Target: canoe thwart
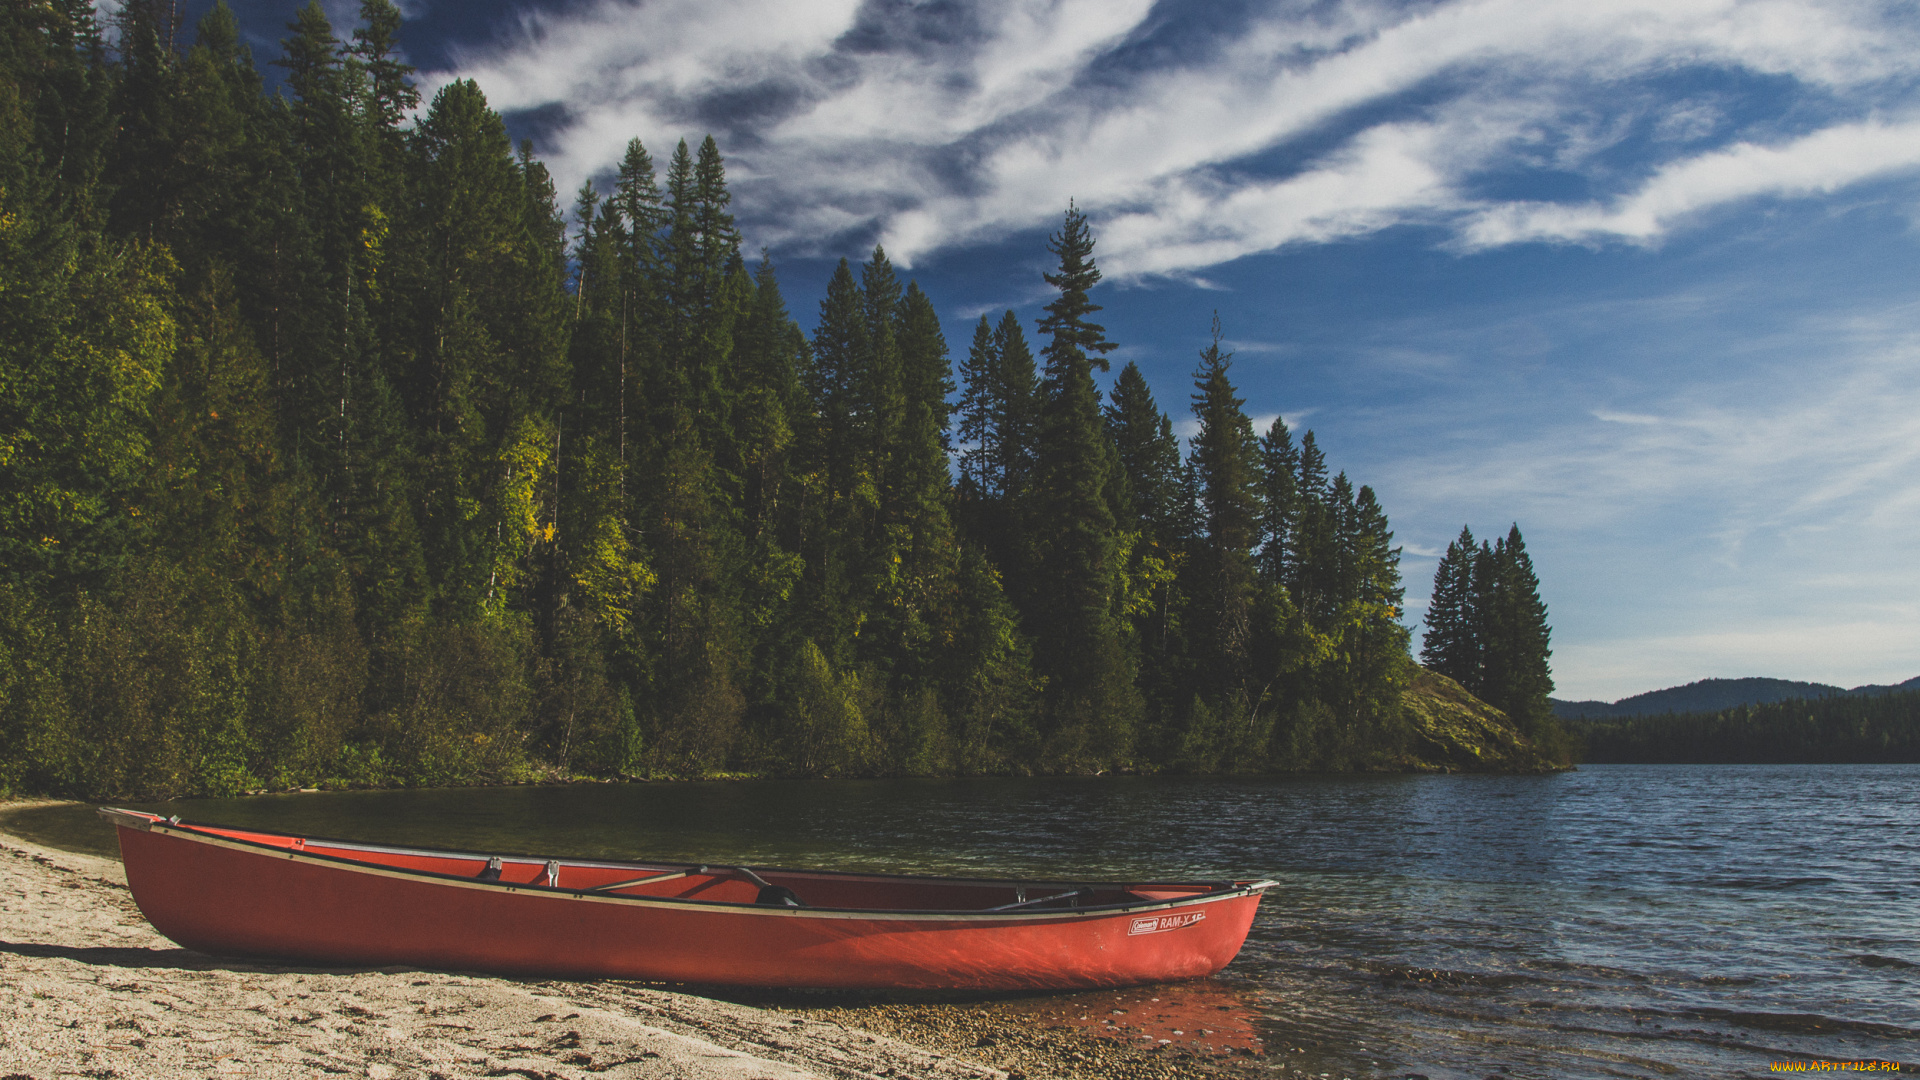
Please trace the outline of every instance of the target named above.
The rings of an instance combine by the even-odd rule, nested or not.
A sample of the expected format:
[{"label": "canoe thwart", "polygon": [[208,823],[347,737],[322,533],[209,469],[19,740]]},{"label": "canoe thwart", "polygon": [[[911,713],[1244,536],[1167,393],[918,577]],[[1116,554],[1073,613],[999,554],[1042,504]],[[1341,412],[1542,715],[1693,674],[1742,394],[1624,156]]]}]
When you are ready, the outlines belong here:
[{"label": "canoe thwart", "polygon": [[992,912],[1009,911],[1043,904],[1064,899],[1090,896],[1094,890],[1084,887],[1079,887],[1067,891],[1031,899],[1020,899],[1013,903],[985,909]]},{"label": "canoe thwart", "polygon": [[590,890],[597,892],[611,892],[642,885],[674,880],[696,874],[706,873],[709,868],[704,865],[695,867],[657,874],[595,886]]}]

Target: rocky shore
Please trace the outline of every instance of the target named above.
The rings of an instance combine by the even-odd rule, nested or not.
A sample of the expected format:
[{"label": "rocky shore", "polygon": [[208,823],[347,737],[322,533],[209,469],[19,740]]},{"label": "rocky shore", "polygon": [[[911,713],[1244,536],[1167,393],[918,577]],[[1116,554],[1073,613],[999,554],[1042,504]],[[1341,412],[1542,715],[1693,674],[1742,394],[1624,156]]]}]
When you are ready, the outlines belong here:
[{"label": "rocky shore", "polygon": [[223,960],[180,949],[151,929],[133,904],[116,861],[52,849],[0,833],[0,1080],[50,1080],[57,1076],[172,1078],[219,1076],[522,1077],[532,1080],[639,1077],[691,1080],[777,1080],[926,1077],[942,1080],[1041,1080],[1045,1078],[1195,1078],[1262,1069],[1262,1048],[1231,1005],[1214,1003],[1205,985],[968,1001],[787,993],[706,995],[677,988],[618,982],[529,981],[401,968],[345,969],[299,968]]}]

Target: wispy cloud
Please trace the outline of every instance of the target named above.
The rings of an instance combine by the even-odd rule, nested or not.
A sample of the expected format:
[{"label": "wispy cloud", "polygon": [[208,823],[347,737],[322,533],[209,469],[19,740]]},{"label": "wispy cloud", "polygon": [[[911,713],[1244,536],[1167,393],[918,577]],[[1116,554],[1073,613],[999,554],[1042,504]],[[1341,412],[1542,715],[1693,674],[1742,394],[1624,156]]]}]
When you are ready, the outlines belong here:
[{"label": "wispy cloud", "polygon": [[[755,242],[804,246],[881,239],[903,264],[935,250],[1052,225],[1070,196],[1095,215],[1110,275],[1184,277],[1239,256],[1411,224],[1437,227],[1467,247],[1539,241],[1652,243],[1699,212],[1738,199],[1823,193],[1920,163],[1911,87],[1920,63],[1914,24],[1897,5],[1806,0],[1593,0],[1575,5],[1516,0],[1322,5],[1276,0],[1241,15],[1182,0],[1002,0],[916,5],[873,0],[601,0],[523,16],[489,48],[468,51],[436,78],[475,77],[500,109],[556,112],[543,151],[565,185],[608,172],[635,135],[662,157],[676,139],[715,132],[729,157],[741,211]],[[1686,71],[1765,77],[1788,89],[1765,108],[1740,110],[1668,89]],[[1584,176],[1597,195],[1566,199],[1487,198],[1488,180],[1541,169]]]},{"label": "wispy cloud", "polygon": [[[1757,674],[1845,683],[1897,680],[1920,672],[1920,566],[1909,557],[1912,536],[1920,533],[1920,304],[1793,316],[1747,340],[1738,365],[1688,373],[1668,370],[1658,356],[1587,379],[1569,372],[1544,403],[1529,403],[1516,415],[1497,411],[1505,380],[1458,392],[1430,419],[1408,408],[1391,416],[1427,448],[1420,454],[1398,454],[1370,466],[1403,538],[1438,547],[1466,520],[1484,537],[1519,522],[1533,551],[1556,627],[1555,671],[1564,697],[1612,698],[1700,678]],[[1673,331],[1682,350],[1715,336],[1712,325],[1689,331],[1685,303],[1658,314],[1639,311],[1651,337]],[[1583,322],[1604,312],[1550,313],[1562,322]],[[1473,426],[1449,426],[1445,415],[1474,415]]]},{"label": "wispy cloud", "polygon": [[[1900,516],[1899,527],[1920,529],[1920,383],[1920,338],[1899,338],[1850,353],[1845,327],[1826,327],[1828,354],[1819,382],[1802,384],[1796,392],[1746,404],[1735,399],[1743,388],[1714,382],[1670,389],[1670,401],[1659,409],[1596,406],[1535,433],[1470,453],[1407,459],[1394,464],[1395,485],[1410,500],[1445,506],[1492,504],[1532,520],[1551,520],[1561,529],[1600,528],[1651,517],[1651,509],[1672,500],[1690,500],[1711,526],[1686,532],[1717,537],[1730,559],[1753,534],[1777,535],[1834,518],[1837,509],[1872,504]],[[1756,363],[1749,379],[1777,385],[1793,375]]]},{"label": "wispy cloud", "polygon": [[1839,124],[1775,147],[1746,143],[1665,165],[1638,190],[1608,204],[1557,205],[1536,203],[1515,203],[1477,211],[1462,236],[1468,246],[1488,247],[1535,239],[1573,241],[1615,238],[1641,243],[1654,242],[1687,216],[1743,199],[1765,196],[1791,197],[1825,193],[1891,173],[1920,171],[1920,122]]}]

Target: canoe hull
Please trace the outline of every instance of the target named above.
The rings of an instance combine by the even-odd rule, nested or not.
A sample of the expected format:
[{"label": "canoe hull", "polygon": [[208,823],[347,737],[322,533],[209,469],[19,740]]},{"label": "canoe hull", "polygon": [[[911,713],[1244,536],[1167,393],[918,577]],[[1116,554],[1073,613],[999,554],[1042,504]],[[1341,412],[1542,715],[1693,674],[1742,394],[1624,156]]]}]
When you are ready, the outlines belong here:
[{"label": "canoe hull", "polygon": [[1115,911],[1052,911],[1006,915],[845,911],[645,899],[451,878],[350,862],[154,824],[143,828],[120,822],[119,834],[128,883],[141,910],[158,931],[186,948],[216,955],[266,958],[331,966],[401,965],[525,976],[634,979],[731,985],[842,988],[1058,989],[1123,985],[1209,975],[1227,965],[1244,941],[1260,898],[1257,890]]}]

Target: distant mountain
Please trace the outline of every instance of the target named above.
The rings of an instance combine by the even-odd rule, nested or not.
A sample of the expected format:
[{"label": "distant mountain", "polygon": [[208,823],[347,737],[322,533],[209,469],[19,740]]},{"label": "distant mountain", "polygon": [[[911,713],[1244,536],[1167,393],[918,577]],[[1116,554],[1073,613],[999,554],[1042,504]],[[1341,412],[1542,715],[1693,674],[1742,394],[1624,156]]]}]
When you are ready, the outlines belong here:
[{"label": "distant mountain", "polygon": [[1567,701],[1549,699],[1556,716],[1562,719],[1607,719],[1681,712],[1712,712],[1747,704],[1763,704],[1785,700],[1847,695],[1867,695],[1920,689],[1920,676],[1894,685],[1871,684],[1848,689],[1832,685],[1767,678],[1707,679],[1675,687],[1639,694],[1611,703],[1599,701]]}]

